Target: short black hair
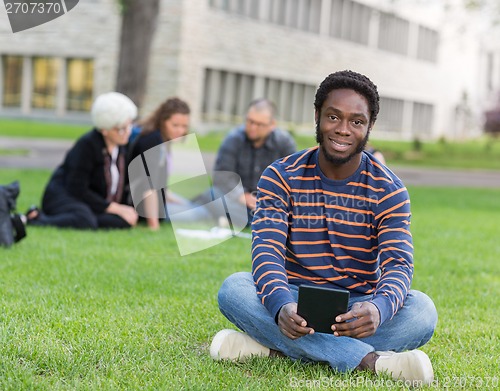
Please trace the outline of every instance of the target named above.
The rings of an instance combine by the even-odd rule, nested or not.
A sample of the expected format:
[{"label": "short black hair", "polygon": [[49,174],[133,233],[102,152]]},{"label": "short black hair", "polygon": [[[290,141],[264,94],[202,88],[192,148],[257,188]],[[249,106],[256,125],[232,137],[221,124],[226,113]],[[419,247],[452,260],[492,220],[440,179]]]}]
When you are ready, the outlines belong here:
[{"label": "short black hair", "polygon": [[322,106],[328,95],[332,90],[339,89],[350,89],[355,91],[367,99],[370,111],[370,124],[374,123],[377,117],[379,110],[379,96],[377,87],[368,77],[350,70],[345,70],[332,73],[325,78],[318,88],[316,92],[314,105],[317,112],[320,113]]}]

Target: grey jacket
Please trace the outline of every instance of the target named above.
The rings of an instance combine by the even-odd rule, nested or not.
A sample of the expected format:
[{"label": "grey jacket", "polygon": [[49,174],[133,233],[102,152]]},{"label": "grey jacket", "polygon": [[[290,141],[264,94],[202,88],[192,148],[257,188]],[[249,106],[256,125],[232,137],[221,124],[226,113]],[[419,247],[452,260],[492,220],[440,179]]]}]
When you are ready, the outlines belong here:
[{"label": "grey jacket", "polygon": [[230,171],[240,175],[245,192],[253,192],[257,190],[257,184],[259,179],[265,168],[276,160],[289,155],[296,151],[296,145],[294,140],[288,132],[277,128],[272,131],[261,148],[255,148],[245,135],[244,124],[229,133],[223,141],[219,149],[216,160],[214,170],[217,171]]}]

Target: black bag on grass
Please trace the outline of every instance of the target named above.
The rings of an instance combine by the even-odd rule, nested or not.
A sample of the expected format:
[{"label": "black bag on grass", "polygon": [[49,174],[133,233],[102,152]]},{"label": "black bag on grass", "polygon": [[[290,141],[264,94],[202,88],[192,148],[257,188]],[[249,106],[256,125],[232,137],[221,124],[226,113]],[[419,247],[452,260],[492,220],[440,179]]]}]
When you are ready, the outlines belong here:
[{"label": "black bag on grass", "polygon": [[8,185],[0,185],[0,246],[10,247],[14,243],[22,239],[26,236],[26,231],[24,223],[22,222],[20,214],[15,213],[16,205],[16,200],[20,191],[19,182],[16,181]]}]

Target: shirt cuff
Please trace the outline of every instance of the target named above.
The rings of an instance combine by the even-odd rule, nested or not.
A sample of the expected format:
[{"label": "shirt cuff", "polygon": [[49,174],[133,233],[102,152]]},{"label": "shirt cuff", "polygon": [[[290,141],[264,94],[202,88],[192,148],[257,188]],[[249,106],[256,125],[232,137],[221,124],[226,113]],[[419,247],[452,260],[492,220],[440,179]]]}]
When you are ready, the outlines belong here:
[{"label": "shirt cuff", "polygon": [[390,299],[386,297],[382,296],[376,296],[371,302],[376,306],[379,312],[380,316],[380,325],[381,325],[388,319],[392,317],[392,303]]},{"label": "shirt cuff", "polygon": [[282,292],[275,292],[269,297],[264,302],[265,306],[273,317],[273,318],[277,324],[279,319],[277,319],[279,312],[283,306],[289,303],[295,302],[293,297],[290,292],[291,291],[279,290]]}]

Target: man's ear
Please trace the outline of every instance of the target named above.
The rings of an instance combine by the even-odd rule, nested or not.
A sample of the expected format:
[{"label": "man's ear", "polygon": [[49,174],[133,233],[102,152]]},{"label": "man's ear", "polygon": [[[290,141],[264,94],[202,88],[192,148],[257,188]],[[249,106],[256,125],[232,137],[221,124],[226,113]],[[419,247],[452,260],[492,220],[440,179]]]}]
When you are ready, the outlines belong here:
[{"label": "man's ear", "polygon": [[315,123],[318,124],[319,120],[320,112],[317,110],[315,110]]}]

